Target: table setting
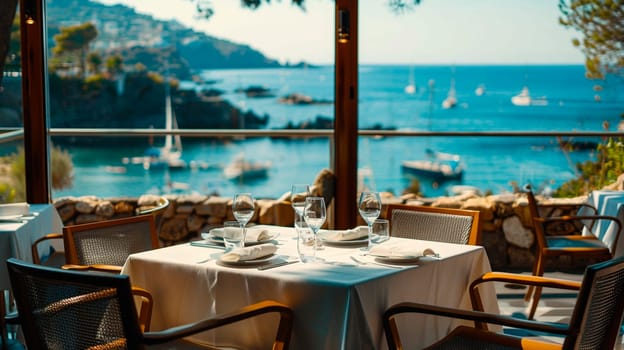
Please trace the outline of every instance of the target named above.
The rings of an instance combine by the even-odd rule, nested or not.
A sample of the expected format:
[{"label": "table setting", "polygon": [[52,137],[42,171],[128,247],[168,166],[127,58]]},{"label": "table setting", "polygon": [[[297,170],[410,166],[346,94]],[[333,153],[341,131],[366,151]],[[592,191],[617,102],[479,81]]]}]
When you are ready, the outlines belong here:
[{"label": "table setting", "polygon": [[[304,196],[294,209],[297,217],[293,226],[249,225],[244,217],[235,228],[245,235],[237,245],[218,244],[205,239],[218,235],[219,231],[206,233],[203,240],[130,255],[121,272],[129,275],[134,285],[151,290],[155,300],[152,318],[152,329],[163,329],[190,322],[258,300],[271,299],[285,304],[292,308],[298,321],[294,325],[291,347],[299,349],[348,349],[361,348],[386,349],[380,312],[390,305],[402,301],[431,302],[452,307],[471,308],[467,288],[471,280],[491,270],[484,247],[388,237],[388,222],[369,215],[368,225],[344,230],[322,229],[326,216],[324,203],[319,197]],[[200,336],[195,340],[227,345],[232,344],[248,349],[262,349],[269,346],[271,329],[267,322],[252,322],[245,326],[246,332],[222,330]],[[411,340],[409,348],[416,348],[445,335],[453,320],[434,321],[418,318],[409,322],[427,331],[423,337]],[[482,291],[487,311],[498,311],[493,289]],[[228,237],[227,229],[221,226],[221,236]],[[415,282],[426,283],[427,288],[418,288]],[[254,236],[256,242],[247,242]]]}]

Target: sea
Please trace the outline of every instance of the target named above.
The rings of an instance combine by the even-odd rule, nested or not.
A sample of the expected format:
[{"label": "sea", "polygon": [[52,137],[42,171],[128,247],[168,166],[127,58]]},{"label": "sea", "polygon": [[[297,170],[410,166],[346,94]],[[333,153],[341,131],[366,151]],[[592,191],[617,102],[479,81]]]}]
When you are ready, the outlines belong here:
[{"label": "sea", "polygon": [[[583,65],[471,65],[467,66],[409,65],[361,65],[359,69],[359,127],[419,131],[542,131],[555,132],[616,130],[624,114],[624,81],[612,78],[602,81],[587,80]],[[141,165],[123,164],[122,158],[142,155],[147,147],[69,147],[74,164],[73,187],[53,191],[53,197],[92,195],[100,197],[139,196],[143,194],[192,193],[232,196],[238,192],[250,192],[257,198],[278,198],[288,191],[292,183],[312,183],[321,169],[331,167],[331,142],[327,138],[285,139],[250,137],[227,142],[210,139],[183,139],[183,159],[188,163],[203,166],[174,170],[145,170]],[[403,173],[400,166],[403,161],[425,159],[427,149],[459,155],[465,168],[463,179],[451,181],[435,181],[425,178],[417,179],[421,192],[430,197],[451,194],[462,188],[475,188],[485,193],[503,193],[512,191],[515,184],[531,183],[547,192],[578,176],[575,164],[595,159],[595,147],[579,147],[573,150],[562,148],[556,137],[503,137],[481,136],[387,137],[360,137],[358,148],[358,185],[378,191],[388,191],[398,195],[415,183],[414,178]],[[333,104],[288,105],[279,102],[279,97],[297,93],[319,100],[334,100],[334,70],[332,65],[300,68],[211,70],[201,71],[201,77],[213,88],[222,90],[224,98],[243,110],[269,116],[268,129],[279,129],[291,123],[296,125],[320,117],[334,118]],[[242,153],[248,161],[271,163],[267,178],[242,181],[225,179],[222,168]],[[270,90],[274,97],[252,98],[236,90],[251,86],[261,86]],[[534,105],[516,106],[510,100],[524,88],[528,88]],[[457,105],[447,110],[441,106],[452,86],[455,90]],[[601,140],[584,138],[566,139],[572,143],[583,145]],[[200,89],[207,86],[182,81],[183,88]]]}]

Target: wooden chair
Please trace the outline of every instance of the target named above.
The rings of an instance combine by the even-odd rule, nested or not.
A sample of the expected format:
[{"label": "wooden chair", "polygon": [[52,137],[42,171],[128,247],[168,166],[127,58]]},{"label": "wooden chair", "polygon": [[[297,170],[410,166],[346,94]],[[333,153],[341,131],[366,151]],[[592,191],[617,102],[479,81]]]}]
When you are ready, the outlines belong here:
[{"label": "wooden chair", "polygon": [[[547,258],[567,255],[576,258],[591,258],[601,261],[612,259],[622,227],[621,221],[617,217],[598,215],[583,215],[552,217],[540,217],[540,207],[530,187],[526,185],[525,190],[527,197],[529,210],[533,222],[536,241],[536,255],[533,270],[533,276],[543,276]],[[527,291],[525,298],[530,304],[528,315],[529,320],[533,318],[542,293],[542,288],[530,286]],[[612,228],[602,235],[592,233],[598,221],[602,224]],[[557,234],[548,235],[551,231]]]},{"label": "wooden chair", "polygon": [[[61,267],[67,263],[64,251],[58,251],[53,249],[46,255],[46,259],[42,261],[39,249],[39,245],[43,242],[56,240],[60,242],[63,240],[63,233],[51,233],[37,239],[32,245],[31,248],[33,263],[54,267]],[[136,216],[153,216],[155,222],[157,238],[158,237],[159,229],[164,211],[165,211],[171,203],[164,197],[159,197],[156,203],[152,206],[141,207],[136,210]]]},{"label": "wooden chair", "polygon": [[117,219],[63,227],[63,236],[66,260],[66,264],[62,268],[83,269],[93,269],[119,273],[128,256],[132,254],[160,247],[156,230],[155,217],[151,215],[141,215]]},{"label": "wooden chair", "polygon": [[452,243],[477,245],[480,241],[480,232],[479,211],[468,210],[398,204],[388,204],[386,212],[386,217],[390,222],[390,236]]},{"label": "wooden chair", "polygon": [[[557,279],[502,273],[487,273],[470,285],[471,297],[475,311],[448,308],[439,306],[413,303],[402,303],[394,305],[384,312],[382,320],[389,349],[403,349],[397,325],[397,316],[407,313],[421,313],[474,321],[475,327],[459,326],[442,339],[426,349],[604,349],[613,349],[619,332],[624,308],[624,265],[624,257],[600,263],[587,267],[582,283]],[[544,287],[561,288],[569,290],[579,290],[577,300],[568,325],[562,324],[544,323],[483,312],[477,286],[485,282],[495,282],[516,283]],[[485,323],[496,324],[504,326],[562,335],[564,340],[562,345],[547,342],[534,338],[521,338],[487,330]],[[417,336],[418,332],[413,332],[410,336]]]},{"label": "wooden chair", "polygon": [[111,274],[64,270],[26,263],[15,259],[9,259],[7,263],[11,283],[15,293],[19,319],[28,349],[62,349],[66,350],[81,349],[144,349],[147,345],[166,344],[167,349],[198,349],[213,348],[198,345],[181,339],[195,334],[267,313],[277,313],[280,317],[273,346],[274,350],[288,349],[292,325],[292,311],[287,307],[274,301],[264,301],[218,316],[160,331],[143,331],[137,313],[128,275]]}]

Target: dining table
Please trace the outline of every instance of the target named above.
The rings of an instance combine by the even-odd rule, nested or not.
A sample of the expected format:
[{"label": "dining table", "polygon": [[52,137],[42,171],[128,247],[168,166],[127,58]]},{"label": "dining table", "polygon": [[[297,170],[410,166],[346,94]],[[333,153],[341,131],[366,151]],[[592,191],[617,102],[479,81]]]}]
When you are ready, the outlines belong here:
[{"label": "dining table", "polygon": [[[62,233],[63,223],[55,207],[51,204],[28,204],[27,213],[18,215],[0,216],[0,256],[2,263],[0,263],[0,291],[9,290],[10,284],[8,273],[5,261],[9,258],[13,257],[28,262],[33,262],[31,250],[32,245],[35,240],[49,233]],[[43,243],[40,250],[44,255],[50,244]]]},{"label": "dining table", "polygon": [[[277,245],[276,254],[250,263],[239,263],[232,265],[221,260],[225,250],[214,240],[198,241],[160,248],[130,255],[121,272],[129,276],[132,284],[146,289],[152,293],[154,301],[151,323],[151,330],[161,330],[207,318],[267,299],[285,304],[293,310],[294,318],[290,349],[387,349],[382,323],[382,313],[391,305],[405,301],[425,303],[457,308],[471,309],[468,287],[472,280],[491,270],[485,248],[475,245],[463,245],[392,237],[382,244],[393,244],[420,250],[431,249],[435,254],[413,258],[385,260],[366,254],[367,240],[337,241],[324,240],[315,253],[319,261],[304,263],[298,259],[296,230],[290,227],[261,226],[270,233],[264,243]],[[259,317],[193,336],[194,341],[247,349],[269,349],[275,335],[276,316],[264,315]],[[405,335],[404,342],[405,348],[421,348],[444,336],[461,321],[422,315],[403,315],[398,320],[399,331]],[[485,284],[479,288],[486,312],[499,313],[493,285]]]}]

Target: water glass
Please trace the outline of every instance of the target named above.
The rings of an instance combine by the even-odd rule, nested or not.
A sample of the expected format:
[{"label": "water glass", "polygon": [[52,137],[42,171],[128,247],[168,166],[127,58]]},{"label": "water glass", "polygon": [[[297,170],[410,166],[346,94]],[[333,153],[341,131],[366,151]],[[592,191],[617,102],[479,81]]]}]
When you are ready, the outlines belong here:
[{"label": "water glass", "polygon": [[295,213],[295,229],[297,233],[297,250],[300,261],[304,263],[313,262],[315,261],[315,237],[313,233],[301,215]]},{"label": "water glass", "polygon": [[242,248],[244,245],[244,239],[243,232],[238,221],[225,221],[223,224],[223,241],[227,251],[237,248]]},{"label": "water glass", "polygon": [[320,248],[317,244],[318,238],[318,232],[325,222],[326,220],[326,209],[325,202],[323,197],[308,197],[305,202],[304,215],[304,219],[306,223],[312,232],[314,236],[314,254],[313,259],[316,260],[316,250]]},{"label": "water glass", "polygon": [[374,244],[378,244],[383,242],[389,240],[389,221],[385,219],[378,219],[373,222],[372,228],[372,232],[371,241]]}]

